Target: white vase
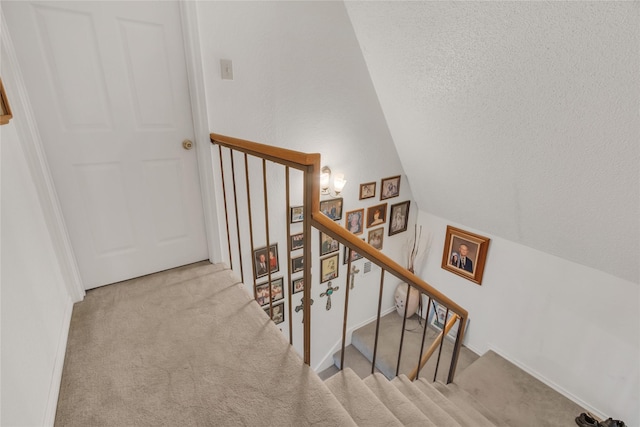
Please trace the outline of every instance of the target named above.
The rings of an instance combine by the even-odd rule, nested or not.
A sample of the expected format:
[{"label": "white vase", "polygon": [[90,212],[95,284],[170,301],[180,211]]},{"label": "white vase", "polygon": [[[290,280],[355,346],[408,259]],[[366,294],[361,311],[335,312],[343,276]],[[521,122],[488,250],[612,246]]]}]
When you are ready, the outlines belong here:
[{"label": "white vase", "polygon": [[406,312],[407,317],[411,317],[417,311],[419,304],[420,293],[416,288],[410,287],[410,291],[408,300],[407,304],[407,287],[408,287],[406,283],[400,283],[397,287],[394,295],[395,299],[395,305],[397,312],[401,317],[405,315],[405,304],[407,305]]}]

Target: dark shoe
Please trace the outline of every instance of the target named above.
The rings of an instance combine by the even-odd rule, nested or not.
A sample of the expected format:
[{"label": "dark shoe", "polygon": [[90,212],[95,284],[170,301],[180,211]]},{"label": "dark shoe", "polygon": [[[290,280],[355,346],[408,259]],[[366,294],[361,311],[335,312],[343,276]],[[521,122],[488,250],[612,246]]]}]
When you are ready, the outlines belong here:
[{"label": "dark shoe", "polygon": [[583,427],[598,427],[602,426],[598,423],[598,421],[593,418],[585,413],[581,413],[578,417],[575,418],[575,421],[578,426]]},{"label": "dark shoe", "polygon": [[603,421],[598,424],[599,427],[626,427],[625,423],[623,421],[619,420],[614,420],[611,418],[606,419],[608,420]]}]

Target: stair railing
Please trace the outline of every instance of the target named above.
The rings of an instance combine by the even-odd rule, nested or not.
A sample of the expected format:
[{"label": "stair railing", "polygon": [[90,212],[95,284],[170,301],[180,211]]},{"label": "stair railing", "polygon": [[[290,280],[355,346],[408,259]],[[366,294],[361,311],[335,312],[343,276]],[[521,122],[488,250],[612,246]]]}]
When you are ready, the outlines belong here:
[{"label": "stair railing", "polygon": [[[311,227],[320,230],[348,248],[347,271],[351,271],[351,252],[355,251],[360,255],[381,268],[380,289],[376,322],[376,330],[371,373],[375,371],[380,320],[385,273],[400,279],[408,287],[416,289],[429,300],[426,319],[433,301],[447,308],[445,319],[449,319],[449,313],[455,314],[426,353],[422,354],[427,328],[425,324],[420,354],[416,369],[411,374],[412,380],[418,377],[420,371],[437,346],[440,346],[436,375],[444,338],[455,322],[460,321],[454,344],[447,382],[453,381],[464,334],[468,314],[466,310],[413,273],[336,223],[320,211],[320,154],[309,154],[212,133],[210,133],[211,142],[219,147],[221,185],[224,205],[230,265],[233,270],[233,263],[229,214],[228,210],[227,179],[225,172],[223,148],[227,149],[229,162],[231,166],[231,183],[236,219],[237,254],[240,260],[241,281],[245,282],[242,267],[242,247],[238,217],[238,205],[235,164],[238,157],[235,153],[241,153],[244,157],[245,179],[251,256],[254,252],[254,242],[251,205],[248,155],[262,160],[263,197],[266,232],[266,247],[270,249],[268,196],[267,187],[266,162],[270,161],[285,167],[286,212],[290,212],[290,194],[289,173],[290,167],[303,173],[302,195],[303,203],[303,242],[311,242]],[[302,308],[304,315],[303,342],[303,360],[309,366],[311,362],[311,286],[307,286],[311,281],[311,252],[309,243],[303,246],[303,279],[304,283]],[[342,336],[341,368],[343,367],[346,341],[350,286],[346,285]],[[406,303],[396,371],[398,376],[401,361],[407,313]],[[273,314],[272,282],[271,271],[268,267],[269,312]],[[287,227],[288,255],[288,265],[291,265],[291,240],[290,227]],[[289,320],[290,342],[293,343],[291,320],[291,297],[289,301]],[[291,268],[288,268],[288,292],[291,288]],[[254,292],[257,283],[254,278]],[[408,288],[407,296],[411,295]]]}]

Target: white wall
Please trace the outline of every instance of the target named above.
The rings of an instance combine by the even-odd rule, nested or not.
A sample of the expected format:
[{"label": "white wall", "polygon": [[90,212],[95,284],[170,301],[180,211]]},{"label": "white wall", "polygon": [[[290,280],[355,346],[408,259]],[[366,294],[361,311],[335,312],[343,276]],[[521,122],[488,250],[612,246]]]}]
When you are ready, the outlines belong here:
[{"label": "white wall", "polygon": [[[343,194],[345,211],[368,207],[380,203],[380,179],[402,174],[400,197],[386,200],[390,204],[412,199],[411,191],[404,175],[364,61],[343,4],[339,2],[200,2],[198,11],[210,128],[213,132],[306,152],[321,152],[323,165],[329,165],[334,173],[345,172],[348,182]],[[326,289],[326,284],[319,284],[318,235],[314,230],[312,245],[314,256],[312,271],[314,282],[312,293],[314,299],[312,329],[319,341],[313,342],[312,367],[322,364],[341,335],[341,316],[344,299],[346,268],[342,263],[343,249],[340,250],[340,277],[332,283],[341,288],[332,298],[333,307],[330,312],[325,311],[326,298],[318,296]],[[360,270],[351,300],[350,324],[355,326],[376,313],[379,269],[363,276],[363,260],[355,264]],[[276,210],[277,191],[283,188],[283,174],[269,172],[270,242],[279,244],[281,267],[276,277],[285,276],[287,212]],[[402,249],[409,232],[389,237],[385,227],[384,252],[402,264],[406,262]],[[260,162],[250,164],[252,184],[252,211],[262,213]],[[358,200],[359,183],[378,181],[376,199]],[[221,58],[233,60],[234,81],[221,80],[219,62]],[[392,295],[397,281],[387,278],[385,309],[393,305]],[[264,224],[254,223],[256,247],[264,246]],[[242,216],[246,211],[246,190],[243,177],[238,183]],[[302,313],[294,313],[294,332],[301,338]],[[251,283],[251,260],[244,256],[245,283]],[[235,164],[241,173],[244,169],[242,157],[238,157]],[[294,306],[300,304],[301,293],[293,297]],[[243,221],[242,234],[246,236],[248,227]],[[288,320],[281,327],[288,334]],[[302,202],[293,196],[292,205]],[[300,232],[301,228],[292,227],[292,232]],[[298,339],[295,344],[299,349],[302,341]],[[235,224],[230,230],[235,234]]]},{"label": "white wall", "polygon": [[[434,242],[421,276],[469,311],[470,322],[465,344],[480,354],[492,349],[589,409],[601,414],[623,420],[630,426],[640,425],[639,403],[640,355],[640,290],[637,285],[597,270],[577,264],[435,216],[421,211],[417,221],[434,235]],[[453,225],[491,238],[482,285],[478,285],[440,268],[447,225]]]},{"label": "white wall", "polygon": [[10,124],[0,127],[1,149],[1,178],[2,182],[1,233],[2,268],[1,273],[1,333],[2,337],[1,366],[2,383],[1,388],[1,424],[9,426],[29,426],[52,425],[57,402],[58,390],[72,306],[58,263],[26,161],[21,150],[14,123],[21,117],[15,117]]}]

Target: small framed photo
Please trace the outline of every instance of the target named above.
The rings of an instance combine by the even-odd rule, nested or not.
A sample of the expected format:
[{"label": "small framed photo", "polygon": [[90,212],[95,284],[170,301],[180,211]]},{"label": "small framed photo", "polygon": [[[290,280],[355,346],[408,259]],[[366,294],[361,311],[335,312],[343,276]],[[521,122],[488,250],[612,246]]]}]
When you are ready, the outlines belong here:
[{"label": "small framed photo", "polygon": [[304,247],[304,234],[302,233],[297,233],[299,234],[292,235],[291,238],[291,249],[292,251],[296,250],[301,249]]},{"label": "small framed photo", "polygon": [[338,253],[325,258],[321,259],[321,268],[320,277],[321,275],[320,284],[330,280],[337,278],[339,273],[338,268]]},{"label": "small framed photo", "polygon": [[304,278],[297,278],[299,279],[294,279],[292,282],[292,294],[298,293],[303,291],[304,289]]},{"label": "small framed photo", "polygon": [[370,227],[383,224],[386,222],[387,202],[382,204],[370,207],[367,210],[367,227]]},{"label": "small framed photo", "polygon": [[304,218],[304,210],[303,206],[294,206],[296,207],[291,207],[290,220],[291,224],[292,223],[302,222]]},{"label": "small framed photo", "polygon": [[[279,324],[284,322],[285,318],[284,307],[284,302],[282,302],[272,306],[273,310],[273,312],[271,316],[270,315],[272,322],[273,320],[275,324]],[[264,310],[267,314],[268,316],[270,313],[270,307],[268,306],[264,308]]]},{"label": "small framed photo", "polygon": [[390,210],[390,222],[388,235],[390,236],[406,231],[408,222],[410,201],[406,201],[398,204],[391,205]]},{"label": "small framed photo", "polygon": [[[446,307],[432,301],[432,306],[429,312],[429,319],[428,323],[438,330],[443,330],[445,326],[451,319],[455,315],[453,311],[449,311],[447,315]],[[457,321],[450,330],[448,335],[451,339],[455,340],[457,333],[459,327],[460,321]]]},{"label": "small framed photo", "polygon": [[380,200],[383,200],[399,196],[400,190],[400,182],[401,176],[397,176],[388,178],[381,180],[381,193]]},{"label": "small framed photo", "polygon": [[[361,254],[354,250],[352,250],[351,253],[351,260],[352,262],[363,258]],[[344,245],[343,264],[348,264],[349,248],[345,246]]]},{"label": "small framed photo", "polygon": [[450,226],[447,227],[443,255],[441,267],[446,270],[465,278],[481,286],[481,283],[490,239],[485,237]]},{"label": "small framed photo", "polygon": [[334,220],[338,220],[342,219],[343,202],[343,198],[338,198],[336,199],[332,199],[320,201],[320,211],[330,218]]},{"label": "small framed photo", "polygon": [[375,229],[369,231],[368,236],[368,243],[375,248],[379,250],[381,250],[383,245],[383,242],[384,228],[382,227]]},{"label": "small framed photo", "polygon": [[279,265],[277,243],[270,246],[268,251],[266,247],[254,250],[254,275],[255,279],[266,276],[269,272],[268,267],[272,273],[279,271]]},{"label": "small framed photo", "polygon": [[292,273],[298,272],[303,270],[304,268],[304,256],[300,256],[291,259],[292,271]]},{"label": "small framed photo", "polygon": [[370,183],[366,183],[360,184],[359,200],[360,199],[361,200],[370,198],[375,197],[376,187],[376,182],[368,182]]},{"label": "small framed photo", "polygon": [[352,233],[358,235],[363,233],[364,225],[364,209],[357,210],[351,211],[346,212],[346,222],[345,227]]},{"label": "small framed photo", "polygon": [[339,250],[339,242],[328,235],[320,231],[320,256],[326,255],[330,253],[335,252]]},{"label": "small framed photo", "polygon": [[271,281],[271,295],[269,292],[269,282],[257,285],[256,286],[256,300],[259,305],[263,306],[270,303],[270,295],[273,299],[273,301],[277,301],[284,298],[283,285],[283,278],[279,278]]}]

